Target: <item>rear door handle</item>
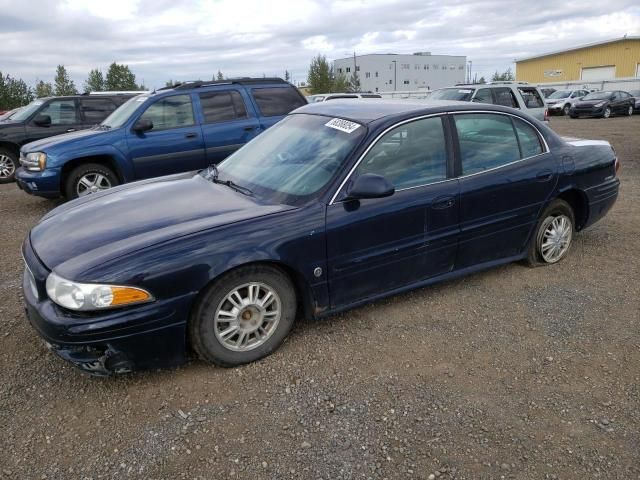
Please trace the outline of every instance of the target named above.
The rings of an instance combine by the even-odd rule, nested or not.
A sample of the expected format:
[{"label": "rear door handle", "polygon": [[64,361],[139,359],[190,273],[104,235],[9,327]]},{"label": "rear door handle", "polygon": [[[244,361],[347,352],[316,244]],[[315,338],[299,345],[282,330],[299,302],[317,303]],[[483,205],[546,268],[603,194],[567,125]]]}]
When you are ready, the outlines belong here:
[{"label": "rear door handle", "polygon": [[431,207],[435,209],[444,209],[452,207],[455,203],[455,201],[453,197],[446,197],[442,198],[442,197],[438,199],[436,199],[433,203],[432,201]]},{"label": "rear door handle", "polygon": [[537,181],[543,182],[548,181],[553,177],[553,173],[549,170],[545,170],[545,171],[538,172],[536,176]]},{"label": "rear door handle", "polygon": [[193,132],[185,134],[185,138],[196,138],[197,136],[197,134]]}]

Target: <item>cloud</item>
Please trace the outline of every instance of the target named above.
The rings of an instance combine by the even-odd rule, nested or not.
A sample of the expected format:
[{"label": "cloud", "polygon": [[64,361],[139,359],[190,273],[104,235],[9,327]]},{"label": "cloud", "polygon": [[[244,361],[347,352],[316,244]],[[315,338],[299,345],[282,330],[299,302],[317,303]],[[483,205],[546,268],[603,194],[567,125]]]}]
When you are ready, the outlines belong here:
[{"label": "cloud", "polygon": [[92,68],[101,68],[104,72],[112,61],[129,64],[139,80],[151,87],[161,87],[167,80],[208,79],[219,70],[229,76],[283,76],[286,68],[296,81],[303,81],[312,56],[320,52],[331,59],[346,57],[352,53],[408,53],[430,51],[435,54],[466,55],[479,75],[489,76],[494,70],[503,70],[512,65],[513,59],[624,35],[640,35],[640,7],[635,0],[616,0],[598,3],[509,0],[458,0],[443,2],[411,0],[338,0],[256,1],[202,0],[187,2],[172,0],[110,0],[106,2],[91,0],[0,0],[0,54],[2,71],[35,84],[36,79],[52,80],[56,65],[64,64],[79,88]]}]

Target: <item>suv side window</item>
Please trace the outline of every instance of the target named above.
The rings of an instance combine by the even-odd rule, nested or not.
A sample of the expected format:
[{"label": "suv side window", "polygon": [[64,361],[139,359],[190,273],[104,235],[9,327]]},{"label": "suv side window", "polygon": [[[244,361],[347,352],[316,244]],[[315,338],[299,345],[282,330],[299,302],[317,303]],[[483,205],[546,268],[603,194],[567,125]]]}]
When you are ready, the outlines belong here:
[{"label": "suv side window", "polygon": [[489,113],[475,113],[471,114],[458,114],[454,115],[459,141],[463,176],[502,166],[520,159],[520,151],[517,138],[509,116]]},{"label": "suv side window", "polygon": [[153,131],[176,128],[194,125],[195,123],[191,98],[189,94],[182,94],[168,97],[161,99],[149,106],[139,119],[144,120],[149,120],[153,122]]},{"label": "suv side window", "polygon": [[528,108],[540,108],[544,107],[544,102],[540,96],[535,88],[528,87],[517,87],[524,101],[525,106]]},{"label": "suv side window", "polygon": [[232,90],[226,91],[215,91],[200,93],[199,96],[204,118],[206,123],[212,123],[228,121],[239,119],[246,118],[247,114],[244,102],[239,92]]},{"label": "suv side window", "polygon": [[74,99],[61,99],[59,100],[52,100],[37,113],[40,115],[48,115],[51,119],[51,126],[62,125],[71,125],[80,123]]},{"label": "suv side window", "polygon": [[477,90],[476,94],[472,101],[474,102],[483,103],[489,103],[489,104],[493,103],[493,97],[492,99],[491,89],[487,88],[482,88]]},{"label": "suv side window", "polygon": [[82,114],[86,123],[96,124],[101,122],[116,109],[116,105],[111,100],[104,98],[86,98],[80,99],[80,106]]},{"label": "suv side window", "polygon": [[536,131],[532,126],[517,118],[512,118],[514,126],[516,130],[522,158],[528,158],[543,153],[542,145],[539,137]]},{"label": "suv side window", "polygon": [[292,88],[294,87],[287,88],[258,88],[252,89],[253,96],[263,116],[267,117],[272,116],[279,116],[288,114],[291,111],[306,104],[306,103],[299,93]]},{"label": "suv side window", "polygon": [[506,87],[494,88],[493,92],[495,96],[495,104],[513,108],[519,108],[519,106],[515,96],[513,92],[510,88]]},{"label": "suv side window", "polygon": [[382,175],[394,185],[397,190],[423,185],[447,179],[446,165],[447,161],[447,155],[443,125],[441,117],[431,117],[404,124],[389,131],[372,147],[357,168],[356,175],[371,173]]}]

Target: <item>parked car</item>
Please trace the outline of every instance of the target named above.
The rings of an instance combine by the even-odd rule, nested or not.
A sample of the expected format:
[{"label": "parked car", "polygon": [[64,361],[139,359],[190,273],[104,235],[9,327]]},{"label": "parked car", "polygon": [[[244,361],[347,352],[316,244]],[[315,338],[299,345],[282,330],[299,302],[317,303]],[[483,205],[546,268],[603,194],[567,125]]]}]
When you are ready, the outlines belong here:
[{"label": "parked car", "polygon": [[522,110],[537,119],[543,121],[548,120],[548,112],[543,99],[543,95],[537,87],[530,85],[525,82],[501,82],[483,84],[459,85],[436,90],[430,95],[429,100],[452,100],[495,104]]},{"label": "parked car", "polygon": [[28,193],[46,197],[64,196],[69,199],[89,194],[131,181],[205,168],[210,164],[219,162],[264,130],[277,122],[292,110],[307,103],[294,86],[278,78],[261,78],[206,82],[189,82],[132,98],[98,126],[90,131],[78,132],[28,144],[21,151],[21,167],[17,174],[18,186]]},{"label": "parked car", "polygon": [[582,100],[575,102],[571,108],[569,114],[571,118],[577,118],[583,116],[608,118],[612,115],[618,114],[632,116],[635,103],[634,99],[629,93],[622,91],[601,91],[591,93],[582,98]]},{"label": "parked car", "polygon": [[630,90],[628,93],[634,97],[634,113],[640,112],[640,90]]},{"label": "parked car", "polygon": [[0,123],[0,167],[0,183],[8,183],[13,181],[18,164],[20,148],[27,143],[61,134],[90,128],[103,120],[131,97],[131,94],[117,93],[109,93],[100,95],[88,95],[64,96],[40,98],[35,100]]},{"label": "parked car", "polygon": [[308,103],[313,103],[341,99],[348,99],[371,98],[382,98],[381,94],[371,93],[326,93],[322,94],[318,94],[312,95],[306,97]]},{"label": "parked car", "polygon": [[453,102],[374,101],[368,102],[336,101],[311,104],[298,109],[218,165],[196,174],[181,174],[133,183],[69,202],[50,212],[33,228],[22,246],[26,265],[23,286],[29,321],[57,354],[89,373],[106,374],[182,363],[191,347],[205,360],[227,367],[257,360],[278,349],[299,314],[319,318],[396,293],[514,261],[525,260],[531,265],[552,265],[566,257],[576,232],[601,219],[616,201],[619,186],[616,155],[607,141],[566,141],[527,114],[499,106]]},{"label": "parked car", "polygon": [[554,114],[569,115],[570,109],[572,105],[583,97],[589,94],[588,90],[579,89],[577,90],[558,90],[551,94],[545,101],[550,114]]}]

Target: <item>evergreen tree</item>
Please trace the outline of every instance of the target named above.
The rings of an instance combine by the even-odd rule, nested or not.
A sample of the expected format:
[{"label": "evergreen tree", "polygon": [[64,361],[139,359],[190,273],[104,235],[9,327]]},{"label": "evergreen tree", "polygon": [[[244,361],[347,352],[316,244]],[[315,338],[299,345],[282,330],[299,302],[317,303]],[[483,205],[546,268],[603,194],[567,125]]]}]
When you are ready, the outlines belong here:
[{"label": "evergreen tree", "polygon": [[4,76],[0,71],[0,110],[8,110],[25,105],[31,102],[34,97],[33,92],[22,79],[18,79],[14,78],[9,75]]},{"label": "evergreen tree", "polygon": [[56,75],[54,81],[54,91],[55,95],[59,96],[66,95],[74,95],[78,93],[74,83],[69,77],[68,73],[63,65],[57,65]]},{"label": "evergreen tree", "polygon": [[492,81],[514,81],[515,77],[510,67],[505,72],[501,73],[497,71],[493,74],[492,79]]},{"label": "evergreen tree", "polygon": [[135,91],[139,90],[139,86],[137,85],[135,76],[131,71],[127,65],[120,65],[115,62],[113,62],[108,69],[105,80],[105,91]]},{"label": "evergreen tree", "polygon": [[223,74],[219,69],[217,73],[216,80],[220,81],[225,79],[224,78]]},{"label": "evergreen tree", "polygon": [[105,82],[104,77],[101,71],[97,69],[92,69],[89,73],[88,77],[84,85],[84,92],[86,93],[94,91],[100,92],[105,90]]},{"label": "evergreen tree", "polygon": [[290,74],[287,69],[286,71],[285,69],[285,73],[284,80],[288,82],[291,80]]},{"label": "evergreen tree", "polygon": [[331,89],[330,92],[348,92],[353,90],[353,86],[344,73],[339,73],[333,76]]},{"label": "evergreen tree", "polygon": [[331,69],[324,55],[319,54],[312,59],[309,70],[307,82],[311,94],[324,93],[331,92],[333,83],[331,75]]},{"label": "evergreen tree", "polygon": [[49,82],[44,82],[43,80],[39,80],[35,87],[35,97],[38,98],[53,96],[54,93],[52,84]]}]

